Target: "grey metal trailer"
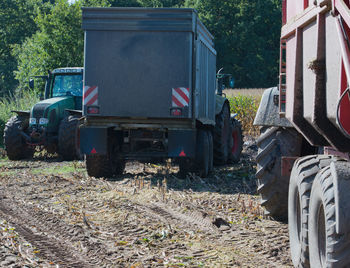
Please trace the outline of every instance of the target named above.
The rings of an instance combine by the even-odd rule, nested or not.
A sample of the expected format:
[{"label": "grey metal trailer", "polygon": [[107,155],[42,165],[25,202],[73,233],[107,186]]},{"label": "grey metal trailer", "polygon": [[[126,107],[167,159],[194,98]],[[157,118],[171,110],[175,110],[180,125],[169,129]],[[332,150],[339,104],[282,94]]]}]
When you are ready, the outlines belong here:
[{"label": "grey metal trailer", "polygon": [[[198,18],[197,12],[193,9],[116,8],[83,8],[82,27],[85,33],[84,64],[84,85],[83,108],[84,124],[80,132],[80,144],[82,153],[86,154],[87,173],[97,177],[117,174],[123,171],[126,159],[148,160],[153,158],[175,158],[179,160],[181,170],[195,169],[204,177],[213,167],[213,130],[215,126],[216,115],[229,102],[220,96],[216,96],[216,52],[213,46],[213,37]],[[231,142],[227,137],[227,145]]]}]

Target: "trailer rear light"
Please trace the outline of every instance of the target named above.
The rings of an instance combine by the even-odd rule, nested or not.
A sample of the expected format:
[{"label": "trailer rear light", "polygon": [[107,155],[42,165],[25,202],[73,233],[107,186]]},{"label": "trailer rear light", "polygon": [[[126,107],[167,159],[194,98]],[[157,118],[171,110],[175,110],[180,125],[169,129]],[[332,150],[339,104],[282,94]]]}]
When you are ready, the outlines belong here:
[{"label": "trailer rear light", "polygon": [[101,113],[99,111],[99,107],[97,106],[91,106],[87,107],[87,114],[97,114]]},{"label": "trailer rear light", "polygon": [[174,116],[182,116],[182,109],[180,108],[171,108],[171,115]]}]

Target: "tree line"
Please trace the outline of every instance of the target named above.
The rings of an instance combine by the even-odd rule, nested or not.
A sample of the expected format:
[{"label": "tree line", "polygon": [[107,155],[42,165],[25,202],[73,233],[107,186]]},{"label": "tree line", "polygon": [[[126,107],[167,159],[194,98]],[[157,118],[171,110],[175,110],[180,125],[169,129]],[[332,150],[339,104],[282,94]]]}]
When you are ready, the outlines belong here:
[{"label": "tree line", "polygon": [[223,67],[226,73],[231,73],[235,80],[235,87],[267,87],[277,85],[278,78],[279,41],[281,22],[281,5],[279,0],[180,0],[77,0],[71,4],[68,0],[2,0],[0,4],[0,98],[21,89],[26,88],[29,77],[35,75],[42,75],[55,68],[70,66],[83,66],[83,49],[84,45],[83,32],[81,28],[81,7],[85,6],[116,7],[188,7],[197,9],[200,18],[215,38],[215,47],[218,53],[217,62],[217,68]]}]

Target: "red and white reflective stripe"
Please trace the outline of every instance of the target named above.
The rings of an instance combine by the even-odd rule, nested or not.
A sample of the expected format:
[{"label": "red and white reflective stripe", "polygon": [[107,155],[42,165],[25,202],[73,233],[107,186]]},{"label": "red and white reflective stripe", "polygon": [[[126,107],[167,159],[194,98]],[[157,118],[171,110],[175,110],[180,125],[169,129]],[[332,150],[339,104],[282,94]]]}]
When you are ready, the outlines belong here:
[{"label": "red and white reflective stripe", "polygon": [[93,87],[87,86],[85,86],[83,92],[83,105],[98,105],[98,87],[96,86],[91,86]]},{"label": "red and white reflective stripe", "polygon": [[186,106],[189,106],[190,92],[189,88],[179,87],[181,88],[173,88],[172,91],[172,107],[178,107],[182,108]]}]

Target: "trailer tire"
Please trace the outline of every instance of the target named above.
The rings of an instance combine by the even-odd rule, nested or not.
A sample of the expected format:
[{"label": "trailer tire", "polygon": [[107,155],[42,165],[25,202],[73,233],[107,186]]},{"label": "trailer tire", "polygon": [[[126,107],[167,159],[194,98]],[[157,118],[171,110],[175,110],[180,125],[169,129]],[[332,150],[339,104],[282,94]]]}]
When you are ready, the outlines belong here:
[{"label": "trailer tire", "polygon": [[297,159],[292,170],[289,183],[288,206],[288,221],[290,245],[292,261],[295,267],[309,267],[308,229],[309,201],[312,184],[318,171],[330,164],[332,159],[331,156],[323,155],[312,155]]},{"label": "trailer tire", "polygon": [[231,120],[231,128],[230,130],[231,134],[229,148],[228,160],[233,163],[239,162],[243,146],[243,139],[242,128],[240,123],[237,119],[233,118]]},{"label": "trailer tire", "polygon": [[210,154],[209,146],[209,142],[208,131],[200,129],[199,129],[197,133],[196,157],[195,161],[196,171],[198,172],[199,176],[203,178],[207,176],[209,172],[209,164],[210,158],[209,154]]},{"label": "trailer tire", "polygon": [[102,155],[96,154],[94,155],[86,155],[86,167],[88,175],[93,177],[100,178],[104,177],[105,178],[110,178],[117,175],[121,175],[123,172],[125,168],[125,162],[124,160],[114,161],[109,157],[106,155]]},{"label": "trailer tire", "polygon": [[78,116],[71,115],[66,117],[61,121],[59,126],[58,141],[59,154],[63,157],[64,160],[69,161],[76,159],[80,159],[82,158],[78,144],[79,144],[79,126],[80,124]]},{"label": "trailer tire", "polygon": [[208,171],[209,173],[213,171],[214,167],[213,166],[214,162],[213,164],[213,138],[212,131],[207,131],[209,146],[209,155],[208,159],[209,157]]},{"label": "trailer tire", "polygon": [[24,139],[21,134],[21,131],[26,131],[29,126],[29,118],[21,116],[12,116],[8,121],[5,126],[3,138],[4,138],[4,144],[7,155],[10,160],[18,160],[33,157],[34,149],[29,147],[26,143]]},{"label": "trailer tire", "polygon": [[[310,264],[311,267],[327,267],[331,268],[346,267],[350,267],[350,244],[349,233],[343,233],[341,234],[336,232],[336,215],[335,192],[334,180],[330,165],[322,169],[317,175],[313,184],[310,197],[309,222],[309,242]],[[350,200],[342,200],[342,202],[350,203]],[[348,211],[339,211],[340,214],[344,213],[348,213]],[[341,205],[338,209],[342,209]]]},{"label": "trailer tire", "polygon": [[281,176],[281,156],[300,156],[302,138],[295,130],[290,128],[270,127],[262,127],[260,136],[257,141],[258,149],[258,153],[256,160],[258,164],[256,176],[257,177],[258,191],[261,197],[261,204],[265,210],[265,214],[274,218],[274,219],[283,221],[286,220],[288,213],[288,194],[289,176]]},{"label": "trailer tire", "polygon": [[230,114],[229,105],[225,103],[220,113],[216,115],[215,125],[213,139],[214,137],[214,164],[217,165],[223,165],[227,163],[229,155],[230,135]]}]

